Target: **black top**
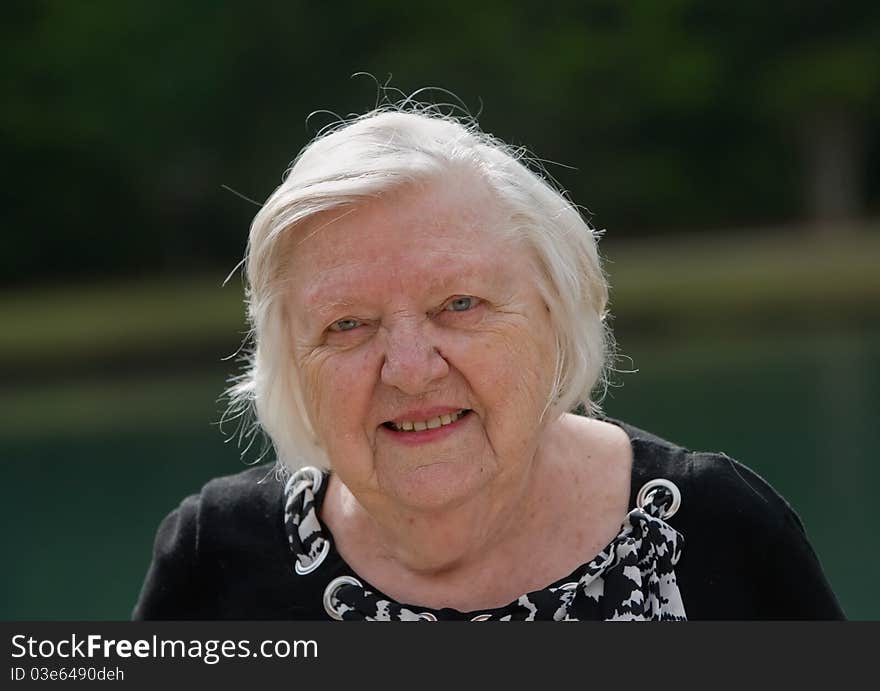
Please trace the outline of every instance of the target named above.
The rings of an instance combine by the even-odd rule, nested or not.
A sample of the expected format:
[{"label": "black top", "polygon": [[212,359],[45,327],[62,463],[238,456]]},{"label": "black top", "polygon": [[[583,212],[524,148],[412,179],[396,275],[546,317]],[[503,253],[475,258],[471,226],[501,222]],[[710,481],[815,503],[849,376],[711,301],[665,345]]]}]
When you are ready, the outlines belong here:
[{"label": "black top", "polygon": [[[722,454],[694,453],[624,423],[608,420],[622,427],[630,437],[634,458],[630,507],[635,507],[635,494],[646,481],[664,477],[679,486],[683,504],[668,522],[685,537],[682,555],[675,570],[687,617],[696,620],[807,619],[844,619],[844,614],[823,573],[800,520],[784,499],[757,474]],[[161,524],[156,537],[153,559],[133,614],[133,619],[226,620],[326,620],[322,597],[327,583],[337,576],[353,573],[333,548],[319,569],[302,577],[293,571],[294,559],[287,542],[283,520],[283,484],[268,464],[208,482],[199,494],[187,497]]]}]

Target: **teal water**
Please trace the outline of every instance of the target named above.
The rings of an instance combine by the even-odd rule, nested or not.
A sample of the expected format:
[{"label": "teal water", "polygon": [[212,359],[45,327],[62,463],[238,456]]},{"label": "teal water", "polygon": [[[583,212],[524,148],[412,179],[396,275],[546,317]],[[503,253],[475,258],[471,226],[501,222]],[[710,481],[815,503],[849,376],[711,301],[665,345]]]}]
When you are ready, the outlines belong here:
[{"label": "teal water", "polygon": [[[224,372],[218,370],[174,377],[132,377],[119,381],[0,391],[0,453],[4,466],[0,503],[3,520],[0,619],[127,619],[148,564],[154,531],[163,516],[210,477],[245,468],[234,445],[226,443],[213,423],[219,416],[216,398],[223,385]],[[832,584],[850,619],[880,619],[880,602],[875,589],[880,580],[879,523],[873,504],[880,478],[875,452],[880,446],[880,333],[856,333],[774,337],[759,342],[718,340],[621,344],[640,372],[616,377],[623,385],[610,390],[604,410],[695,450],[723,451],[752,467],[776,487],[800,514]]]},{"label": "teal water", "polygon": [[877,451],[880,446],[880,333],[871,332],[769,337],[759,343],[714,342],[692,343],[685,347],[672,343],[627,349],[640,372],[619,377],[625,385],[611,391],[605,405],[608,413],[631,421],[693,450],[722,451],[754,469],[780,492],[799,514],[828,577],[850,619],[880,619],[880,535],[880,518],[874,505],[880,480]]}]

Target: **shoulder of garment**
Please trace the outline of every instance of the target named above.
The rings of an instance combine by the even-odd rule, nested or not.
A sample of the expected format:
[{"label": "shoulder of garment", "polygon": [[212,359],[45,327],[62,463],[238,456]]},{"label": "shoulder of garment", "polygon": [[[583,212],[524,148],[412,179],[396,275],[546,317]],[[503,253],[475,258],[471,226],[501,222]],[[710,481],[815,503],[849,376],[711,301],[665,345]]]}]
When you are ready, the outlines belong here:
[{"label": "shoulder of garment", "polygon": [[842,619],[845,615],[823,571],[820,561],[809,539],[804,522],[787,500],[757,472],[724,453],[693,451],[624,423],[617,423],[629,434],[634,452],[631,506],[635,506],[635,496],[644,483],[656,478],[671,480],[682,494],[680,510],[668,521],[684,538],[683,556],[677,570],[689,618]]}]

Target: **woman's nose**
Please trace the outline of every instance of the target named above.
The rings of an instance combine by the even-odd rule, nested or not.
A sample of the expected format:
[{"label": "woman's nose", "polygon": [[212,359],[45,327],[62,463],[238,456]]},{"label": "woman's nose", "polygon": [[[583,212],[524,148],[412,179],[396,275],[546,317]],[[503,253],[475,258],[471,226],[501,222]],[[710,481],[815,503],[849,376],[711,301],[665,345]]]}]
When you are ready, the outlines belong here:
[{"label": "woman's nose", "polygon": [[412,326],[392,328],[386,331],[385,359],[381,371],[382,383],[396,388],[409,395],[418,395],[429,391],[436,382],[448,374],[449,366],[430,337],[430,328]]}]

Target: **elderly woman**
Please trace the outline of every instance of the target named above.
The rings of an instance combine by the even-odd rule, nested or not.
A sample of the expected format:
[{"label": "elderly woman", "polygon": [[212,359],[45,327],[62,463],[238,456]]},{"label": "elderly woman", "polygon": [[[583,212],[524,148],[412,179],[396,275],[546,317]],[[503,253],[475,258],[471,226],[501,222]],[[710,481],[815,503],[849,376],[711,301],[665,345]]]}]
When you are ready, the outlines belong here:
[{"label": "elderly woman", "polygon": [[601,417],[592,398],[612,348],[606,322],[607,290],[593,232],[570,202],[507,147],[474,128],[435,114],[386,109],[370,113],[321,136],[306,147],[252,223],[246,268],[254,347],[249,370],[232,391],[238,406],[254,409],[278,456],[278,473],[264,466],[210,482],[165,519],[157,535],[154,558],[133,615],[139,619],[203,619],[500,620],[842,618],[842,614],[796,513],[757,475],[722,454],[694,453],[621,422]]}]

